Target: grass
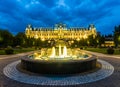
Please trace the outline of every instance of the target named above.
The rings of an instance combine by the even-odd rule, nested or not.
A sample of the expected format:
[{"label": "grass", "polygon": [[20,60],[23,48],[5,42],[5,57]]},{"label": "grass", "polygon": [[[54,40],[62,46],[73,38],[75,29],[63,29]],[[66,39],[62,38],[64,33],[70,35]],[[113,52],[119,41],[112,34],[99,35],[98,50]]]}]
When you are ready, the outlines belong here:
[{"label": "grass", "polygon": [[26,52],[34,51],[36,49],[34,48],[24,48],[20,49],[14,49],[14,53],[16,54]]},{"label": "grass", "polygon": [[[88,47],[84,50],[95,52],[106,54],[107,54],[107,48],[91,48]],[[14,54],[22,53],[27,52],[34,51],[36,49],[34,48],[24,48],[20,49],[14,49]],[[114,55],[120,55],[120,50],[119,52],[120,48],[118,49],[119,48],[115,49],[113,50],[115,50]],[[0,55],[6,55],[4,49],[1,50],[0,48]]]},{"label": "grass", "polygon": [[[84,50],[95,52],[106,54],[107,54],[107,48],[87,48]],[[119,49],[117,48],[113,50],[116,50],[114,51],[114,55],[120,55],[120,50],[119,52],[120,48]]]},{"label": "grass", "polygon": [[4,50],[0,50],[0,55],[5,55],[5,54]]},{"label": "grass", "polygon": [[[34,51],[36,49],[34,48],[23,48],[19,49],[14,49],[14,54],[22,53],[27,52]],[[6,55],[5,50],[4,49],[0,49],[0,55]]]}]

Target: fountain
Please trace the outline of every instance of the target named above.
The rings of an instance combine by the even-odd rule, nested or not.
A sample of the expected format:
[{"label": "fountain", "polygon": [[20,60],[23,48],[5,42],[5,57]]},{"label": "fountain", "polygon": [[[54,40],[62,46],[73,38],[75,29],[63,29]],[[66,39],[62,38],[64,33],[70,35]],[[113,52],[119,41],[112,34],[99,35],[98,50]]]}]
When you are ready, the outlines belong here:
[{"label": "fountain", "polygon": [[71,74],[87,72],[92,70],[96,68],[97,60],[96,58],[91,55],[89,55],[83,52],[78,49],[75,49],[69,48],[66,42],[62,40],[58,40],[52,48],[41,49],[41,51],[25,57],[21,59],[21,63],[20,65],[22,69],[32,72],[42,74]]}]

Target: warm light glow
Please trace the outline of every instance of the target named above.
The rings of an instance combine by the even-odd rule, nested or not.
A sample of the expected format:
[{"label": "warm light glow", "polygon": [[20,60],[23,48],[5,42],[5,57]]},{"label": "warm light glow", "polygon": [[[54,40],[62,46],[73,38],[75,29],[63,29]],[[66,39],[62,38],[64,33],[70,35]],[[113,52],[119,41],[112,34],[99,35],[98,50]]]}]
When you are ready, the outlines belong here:
[{"label": "warm light glow", "polygon": [[81,51],[77,48],[71,49],[72,48],[67,48],[65,42],[60,40],[61,41],[58,41],[54,47],[50,48],[46,49],[48,48],[41,49],[40,53],[38,52],[34,53],[34,55],[32,57],[39,60],[48,60],[46,61],[51,60],[57,59],[60,60],[67,60],[72,59],[76,60],[83,59],[81,60],[86,59],[90,57],[86,57],[88,56],[83,52],[82,51],[80,52]]},{"label": "warm light glow", "polygon": [[77,37],[77,41],[80,41],[79,37],[78,39]]},{"label": "warm light glow", "polygon": [[64,46],[63,50],[63,54],[66,58],[67,54],[67,50],[66,46]]},{"label": "warm light glow", "polygon": [[84,35],[83,38],[86,39],[87,37],[88,36]]},{"label": "warm light glow", "polygon": [[52,53],[50,57],[55,57],[56,56],[55,53],[55,47],[52,47]]},{"label": "warm light glow", "polygon": [[38,39],[38,35],[35,35],[35,38]]},{"label": "warm light glow", "polygon": [[59,43],[59,56],[61,56],[61,45]]},{"label": "warm light glow", "polygon": [[40,40],[45,41],[45,39],[43,38]]},{"label": "warm light glow", "polygon": [[74,26],[71,31],[71,27],[70,29],[66,27],[62,27],[65,25],[63,24],[56,24],[52,31],[51,32],[50,28],[47,28],[45,32],[43,27],[43,29],[41,28],[42,29],[36,28],[36,30],[32,30],[31,26],[27,27],[25,33],[27,37],[40,38],[42,39],[42,41],[51,39],[55,39],[53,40],[61,38],[62,39],[70,39],[75,40],[75,39],[79,41],[80,40],[83,38],[86,39],[91,35],[93,35],[95,37],[97,34],[95,27],[90,27],[90,29],[89,30],[78,28],[78,30],[77,32],[75,27]]},{"label": "warm light glow", "polygon": [[[63,48],[64,49],[61,49],[61,45],[59,45],[59,51],[58,49],[59,53],[58,51],[59,55],[56,55],[56,52],[55,47],[52,47],[52,54],[48,57],[53,58],[62,58],[67,57],[67,49],[65,45]],[[63,50],[63,55],[62,53]]]},{"label": "warm light glow", "polygon": [[74,43],[74,41],[71,41],[71,43]]}]

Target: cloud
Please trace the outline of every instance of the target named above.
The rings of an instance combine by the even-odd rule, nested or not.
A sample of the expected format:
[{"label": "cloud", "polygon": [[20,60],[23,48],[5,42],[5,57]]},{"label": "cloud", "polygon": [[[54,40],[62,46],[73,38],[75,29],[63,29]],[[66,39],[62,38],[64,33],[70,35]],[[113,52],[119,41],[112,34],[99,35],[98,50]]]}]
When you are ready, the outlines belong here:
[{"label": "cloud", "polygon": [[[12,32],[24,32],[25,28],[28,25],[26,24],[31,24],[36,27],[45,26],[54,26],[54,24],[61,22],[65,23],[69,26],[73,26],[88,27],[88,26],[90,23],[94,23],[97,28],[97,31],[99,31],[104,34],[107,33],[112,33],[113,30],[115,25],[119,25],[120,21],[120,16],[119,18],[120,12],[119,13],[120,5],[120,1],[118,0],[117,1],[113,0],[72,0],[0,0],[0,27],[3,28],[8,29]],[[104,32],[105,31],[107,32]]]},{"label": "cloud", "polygon": [[48,8],[51,8],[55,6],[56,4],[56,0],[39,0],[39,2]]}]

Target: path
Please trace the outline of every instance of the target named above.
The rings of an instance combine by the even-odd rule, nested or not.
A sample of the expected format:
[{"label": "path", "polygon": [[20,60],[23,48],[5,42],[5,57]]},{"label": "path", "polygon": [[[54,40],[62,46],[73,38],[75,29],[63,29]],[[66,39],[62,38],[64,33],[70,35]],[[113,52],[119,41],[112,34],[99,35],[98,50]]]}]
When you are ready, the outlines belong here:
[{"label": "path", "polygon": [[[71,86],[72,87],[120,87],[120,56],[118,55],[119,56],[111,55],[107,55],[99,53],[92,52],[86,51],[87,52],[98,56],[98,58],[104,60],[108,62],[114,66],[114,72],[111,76],[106,78],[102,80],[99,80],[99,81],[86,84],[81,85]],[[29,53],[24,53],[13,55],[4,56],[0,56],[0,87],[41,87],[41,86],[27,84],[18,82],[8,78],[3,74],[3,68],[7,65],[15,61],[20,60],[20,57],[23,56],[24,56],[31,53],[32,52],[27,52]],[[42,86],[42,87],[46,87],[47,86]]]}]

